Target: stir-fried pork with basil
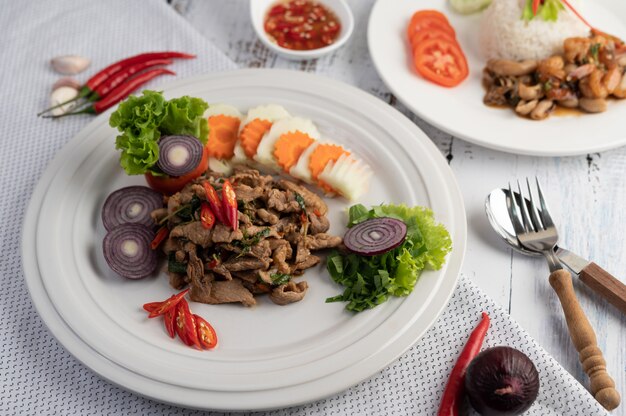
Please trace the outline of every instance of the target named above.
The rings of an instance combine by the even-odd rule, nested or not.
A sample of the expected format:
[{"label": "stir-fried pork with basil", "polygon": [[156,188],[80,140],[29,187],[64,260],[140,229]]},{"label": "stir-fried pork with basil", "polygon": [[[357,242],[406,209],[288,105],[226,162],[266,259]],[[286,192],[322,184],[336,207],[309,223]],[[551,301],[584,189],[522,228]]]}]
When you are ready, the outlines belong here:
[{"label": "stir-fried pork with basil", "polygon": [[209,173],[187,185],[184,189],[167,199],[167,208],[158,209],[151,214],[157,223],[167,223],[170,233],[162,248],[168,258],[168,272],[171,286],[177,290],[190,285],[190,300],[211,304],[231,303],[238,302],[246,306],[255,305],[255,295],[267,294],[274,303],[283,305],[299,301],[305,296],[308,286],[306,281],[294,281],[294,277],[302,275],[305,270],[318,264],[321,258],[311,252],[339,246],[342,242],[342,238],[327,234],[329,222],[326,216],[327,206],[317,194],[293,182],[262,175],[256,170],[240,169],[227,179],[233,184],[238,206],[238,228],[234,230],[226,225],[218,222],[209,230],[200,222],[200,204],[208,199],[203,182],[207,181],[219,191],[224,180],[219,174]]}]

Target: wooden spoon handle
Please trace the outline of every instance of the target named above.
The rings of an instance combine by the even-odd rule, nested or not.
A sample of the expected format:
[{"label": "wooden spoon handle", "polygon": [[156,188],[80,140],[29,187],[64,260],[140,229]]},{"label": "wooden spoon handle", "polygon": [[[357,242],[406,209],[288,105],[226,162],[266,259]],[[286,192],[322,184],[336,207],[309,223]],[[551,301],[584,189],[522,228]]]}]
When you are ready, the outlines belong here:
[{"label": "wooden spoon handle", "polygon": [[576,297],[573,287],[571,274],[564,270],[558,270],[550,274],[549,282],[559,298],[565,317],[572,341],[579,354],[579,358],[584,370],[589,377],[591,392],[599,403],[608,410],[614,410],[620,403],[620,395],[616,389],[614,381],[606,371],[606,362],[601,351],[598,346],[595,333]]},{"label": "wooden spoon handle", "polygon": [[595,263],[592,262],[588,265],[580,272],[579,276],[583,283],[608,301],[626,315],[626,285],[614,277],[609,273]]}]

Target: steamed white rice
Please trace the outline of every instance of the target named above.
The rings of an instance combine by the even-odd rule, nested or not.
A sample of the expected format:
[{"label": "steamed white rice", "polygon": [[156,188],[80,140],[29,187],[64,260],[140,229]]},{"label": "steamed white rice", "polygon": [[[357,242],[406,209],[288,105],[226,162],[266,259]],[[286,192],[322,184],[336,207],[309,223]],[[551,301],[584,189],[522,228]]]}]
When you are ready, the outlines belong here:
[{"label": "steamed white rice", "polygon": [[[563,42],[566,38],[579,36],[584,37],[588,36],[589,30],[567,9],[560,12],[556,22],[545,21],[537,17],[528,22],[522,19],[522,15],[524,0],[493,0],[492,4],[484,12],[481,23],[480,34],[481,46],[486,59],[498,58],[515,60],[534,59],[543,59],[563,51]],[[580,9],[576,2],[572,2],[579,11]]]}]

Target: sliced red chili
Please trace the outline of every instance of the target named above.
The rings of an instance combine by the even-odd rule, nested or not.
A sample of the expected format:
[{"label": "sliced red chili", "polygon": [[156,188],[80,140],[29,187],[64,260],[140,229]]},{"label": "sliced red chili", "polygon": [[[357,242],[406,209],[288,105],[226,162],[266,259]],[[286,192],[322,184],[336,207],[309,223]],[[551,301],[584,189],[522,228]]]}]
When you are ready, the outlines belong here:
[{"label": "sliced red chili", "polygon": [[147,311],[147,312],[151,312],[155,309],[160,306],[162,302],[151,302],[143,305],[143,309]]},{"label": "sliced red chili", "polygon": [[214,226],[216,218],[209,204],[204,201],[201,205],[200,220],[203,228],[210,230]]},{"label": "sliced red chili", "polygon": [[222,207],[224,216],[226,220],[226,224],[230,226],[235,231],[238,227],[238,209],[237,204],[236,195],[233,188],[231,184],[228,180],[225,180],[222,187]]},{"label": "sliced red chili", "polygon": [[[159,306],[154,308],[149,314],[149,318],[153,318],[164,314],[169,310],[173,309],[177,304],[182,301],[189,290],[189,288],[177,294],[173,295],[165,301],[161,302]],[[144,307],[145,310],[146,305],[150,305],[147,303]]]},{"label": "sliced red chili", "polygon": [[227,224],[222,211],[221,206],[221,202],[219,198],[218,194],[214,187],[207,181],[202,183],[205,190],[206,196],[207,201],[208,201],[213,212],[218,221],[224,224]]},{"label": "sliced red chili", "polygon": [[166,226],[162,226],[158,231],[155,237],[151,243],[151,249],[154,250],[158,248],[159,246],[163,241],[169,234],[169,228]]},{"label": "sliced red chili", "polygon": [[196,322],[194,317],[191,313],[189,306],[186,300],[182,299],[179,303],[176,309],[176,332],[186,345],[195,347],[198,349],[202,349],[197,334]]},{"label": "sliced red chili", "polygon": [[175,308],[167,311],[164,315],[164,322],[166,330],[168,334],[171,338],[175,338],[175,321],[176,319]]},{"label": "sliced red chili", "polygon": [[208,349],[212,349],[216,346],[218,341],[216,333],[214,329],[208,322],[198,315],[194,314],[193,316],[195,320],[196,324],[197,333],[197,337],[202,348]]}]

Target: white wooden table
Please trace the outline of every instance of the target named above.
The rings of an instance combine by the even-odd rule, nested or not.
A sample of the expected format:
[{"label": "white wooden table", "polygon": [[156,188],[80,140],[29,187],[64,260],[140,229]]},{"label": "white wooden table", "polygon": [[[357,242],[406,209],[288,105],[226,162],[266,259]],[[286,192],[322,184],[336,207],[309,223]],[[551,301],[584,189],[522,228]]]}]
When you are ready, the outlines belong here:
[{"label": "white wooden table", "polygon": [[[559,226],[562,246],[593,260],[624,281],[626,277],[626,208],[626,184],[626,148],[578,157],[556,158],[543,158],[520,156],[489,150],[455,138],[434,128],[411,113],[389,92],[377,74],[369,55],[366,38],[367,23],[373,0],[348,0],[355,15],[356,23],[355,31],[349,43],[333,55],[307,62],[289,62],[270,52],[256,37],[249,20],[248,0],[172,0],[172,5],[194,27],[212,41],[241,67],[287,68],[317,73],[354,85],[380,98],[405,114],[427,133],[448,160],[463,192],[468,222],[468,237],[467,252],[462,271],[499,303],[550,353],[583,384],[589,385],[570,340],[559,303],[548,282],[548,268],[543,259],[526,258],[513,252],[504,245],[490,228],[484,212],[485,197],[492,190],[518,178],[537,175],[541,178]],[[626,397],[626,318],[577,280],[575,287],[581,303],[597,333],[599,344],[606,357],[609,371],[615,379],[619,391]],[[612,414],[626,414],[626,404]]]}]

